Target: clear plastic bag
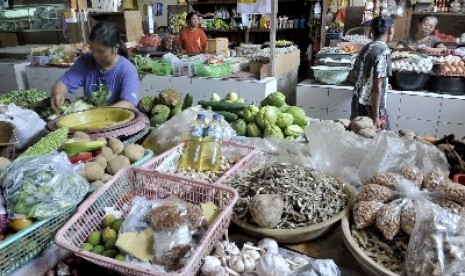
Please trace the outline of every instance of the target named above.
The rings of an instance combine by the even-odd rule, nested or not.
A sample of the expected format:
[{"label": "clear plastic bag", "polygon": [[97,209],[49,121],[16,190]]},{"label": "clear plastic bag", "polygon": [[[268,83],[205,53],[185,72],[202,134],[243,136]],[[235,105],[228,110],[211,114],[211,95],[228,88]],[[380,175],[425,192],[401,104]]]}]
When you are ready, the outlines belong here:
[{"label": "clear plastic bag", "polygon": [[81,202],[88,190],[88,184],[86,180],[80,176],[76,170],[77,168],[70,163],[66,153],[53,153],[49,155],[24,157],[17,158],[13,163],[0,173],[0,181],[7,204],[10,213],[25,214],[33,218],[42,219],[51,216],[57,215]]},{"label": "clear plastic bag", "polygon": [[[212,120],[214,112],[204,109],[200,106],[194,106],[183,111],[172,118],[166,123],[157,128],[152,131],[142,144],[144,148],[151,149],[156,154],[161,153],[187,140],[192,123],[195,121],[199,112],[205,113],[207,125]],[[229,140],[236,133],[223,118],[222,122],[223,132],[223,140]]]},{"label": "clear plastic bag", "polygon": [[0,121],[4,121],[12,123],[15,127],[15,132],[18,137],[19,143],[15,145],[17,149],[21,150],[26,148],[30,145],[37,141],[42,137],[44,132],[44,128],[46,124],[44,120],[41,119],[37,113],[29,109],[19,107],[14,104],[9,104],[6,113],[0,113]]},{"label": "clear plastic bag", "polygon": [[355,187],[359,187],[377,172],[386,172],[390,171],[394,172],[401,168],[411,165],[417,166],[423,174],[436,168],[448,175],[448,171],[449,165],[445,156],[440,150],[433,145],[413,140],[400,137],[395,133],[390,131],[383,131],[379,133],[372,139],[366,139],[356,134],[344,130],[338,127],[335,123],[328,121],[314,123],[307,127],[306,134],[310,144],[313,162],[312,166],[317,169],[331,173],[348,181]]},{"label": "clear plastic bag", "polygon": [[297,270],[290,274],[290,276],[314,276],[327,275],[338,276],[342,275],[338,267],[332,259],[312,259],[309,263],[301,267]]},{"label": "clear plastic bag", "polygon": [[416,217],[417,221],[414,228],[409,242],[406,261],[407,275],[411,276],[422,275],[463,275],[465,272],[465,217],[454,214],[428,201],[423,201],[416,204],[417,215]]},{"label": "clear plastic bag", "polygon": [[188,255],[192,250],[191,242],[192,236],[189,230],[189,225],[187,213],[187,207],[185,203],[178,200],[169,199],[158,201],[150,212],[150,219],[151,225],[154,230],[153,249],[154,247],[154,263],[162,265],[168,270],[176,270],[184,265]]}]

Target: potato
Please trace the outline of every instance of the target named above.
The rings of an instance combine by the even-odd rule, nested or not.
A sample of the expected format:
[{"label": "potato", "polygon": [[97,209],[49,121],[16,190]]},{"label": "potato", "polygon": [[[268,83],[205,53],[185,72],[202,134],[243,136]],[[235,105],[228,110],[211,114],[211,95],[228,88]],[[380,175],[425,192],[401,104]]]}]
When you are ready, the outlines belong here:
[{"label": "potato", "polygon": [[112,149],[108,147],[104,147],[103,146],[102,151],[100,155],[102,156],[108,161],[110,157],[112,157],[114,153]]},{"label": "potato", "polygon": [[93,182],[100,179],[104,173],[104,170],[98,163],[94,162],[88,162],[84,164],[84,168],[82,172],[83,177],[88,181],[91,182]]},{"label": "potato", "polygon": [[107,160],[103,155],[99,155],[94,158],[94,162],[98,163],[103,169],[106,169],[107,165]]},{"label": "potato", "polygon": [[112,151],[116,154],[121,154],[124,148],[124,144],[118,139],[113,137],[108,140],[108,147],[112,149]]},{"label": "potato", "polygon": [[130,161],[132,163],[136,162],[138,160],[144,156],[144,148],[140,145],[134,144],[130,144],[125,147],[123,151],[123,155],[127,157]]},{"label": "potato", "polygon": [[122,169],[127,167],[130,166],[130,162],[128,158],[125,156],[119,155],[121,156],[117,156],[108,161],[108,173],[112,174],[113,175],[115,174]]}]

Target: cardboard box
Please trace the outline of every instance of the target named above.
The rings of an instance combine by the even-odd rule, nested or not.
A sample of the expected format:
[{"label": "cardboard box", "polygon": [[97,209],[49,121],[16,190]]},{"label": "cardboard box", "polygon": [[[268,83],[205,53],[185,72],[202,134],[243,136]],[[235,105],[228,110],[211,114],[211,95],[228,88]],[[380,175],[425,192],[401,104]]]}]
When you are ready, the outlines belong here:
[{"label": "cardboard box", "polygon": [[16,136],[15,129],[14,125],[8,122],[4,121],[0,121],[0,156],[3,157],[10,159],[13,159],[15,154],[15,145],[19,142]]},{"label": "cardboard box", "polygon": [[[275,75],[279,76],[291,71],[297,67],[297,69],[300,65],[300,50],[297,50],[290,53],[283,55],[274,57]],[[250,73],[260,76],[260,79],[266,78],[271,76],[271,68],[270,63],[263,63],[256,61],[250,61]]]},{"label": "cardboard box", "polygon": [[207,49],[208,53],[215,54],[221,54],[225,57],[229,57],[229,51],[228,46],[229,42],[228,38],[216,38],[212,39],[208,39]]}]

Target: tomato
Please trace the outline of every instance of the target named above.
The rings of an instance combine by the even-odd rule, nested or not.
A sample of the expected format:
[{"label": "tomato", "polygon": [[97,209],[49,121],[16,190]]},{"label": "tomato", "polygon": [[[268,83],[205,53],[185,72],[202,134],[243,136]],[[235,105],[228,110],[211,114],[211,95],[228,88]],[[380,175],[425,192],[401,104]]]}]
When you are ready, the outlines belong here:
[{"label": "tomato", "polygon": [[82,152],[78,154],[73,156],[69,157],[70,162],[73,164],[80,162],[86,162],[91,161],[93,157],[93,153],[91,152]]}]

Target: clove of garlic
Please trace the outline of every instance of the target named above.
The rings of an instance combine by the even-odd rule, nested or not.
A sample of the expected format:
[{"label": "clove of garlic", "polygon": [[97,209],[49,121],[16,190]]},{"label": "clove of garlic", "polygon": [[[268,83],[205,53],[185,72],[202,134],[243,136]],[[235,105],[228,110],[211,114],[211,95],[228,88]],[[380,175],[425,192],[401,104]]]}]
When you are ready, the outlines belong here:
[{"label": "clove of garlic", "polygon": [[201,272],[205,275],[211,275],[212,271],[213,273],[217,267],[221,267],[221,263],[219,259],[217,257],[213,256],[208,256],[204,258],[203,263],[201,267]]}]

